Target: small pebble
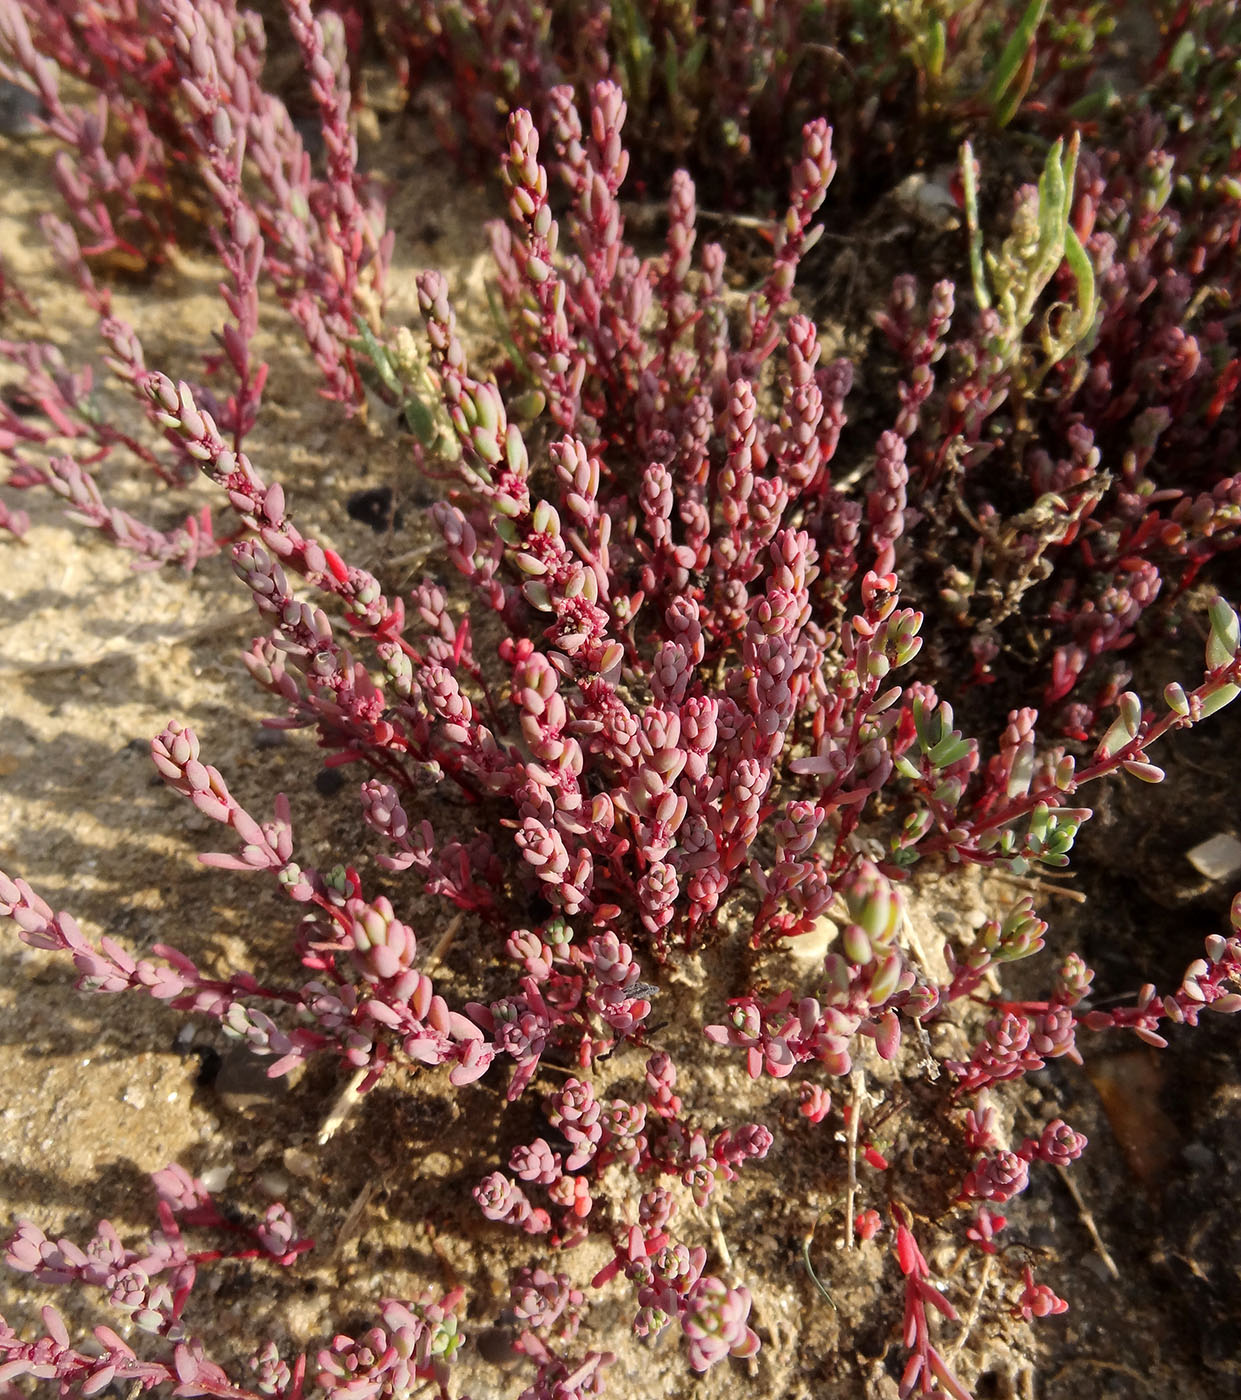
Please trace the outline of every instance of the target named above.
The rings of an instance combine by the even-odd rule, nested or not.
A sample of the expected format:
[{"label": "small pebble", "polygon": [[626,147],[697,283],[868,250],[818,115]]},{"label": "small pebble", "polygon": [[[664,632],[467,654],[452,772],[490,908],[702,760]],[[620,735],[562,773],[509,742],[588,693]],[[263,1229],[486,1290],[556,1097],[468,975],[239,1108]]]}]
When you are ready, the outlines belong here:
[{"label": "small pebble", "polygon": [[838,932],[836,924],[826,917],[820,917],[809,932],[788,940],[784,945],[792,956],[800,962],[807,963],[820,963],[826,955]]},{"label": "small pebble", "polygon": [[6,80],[0,79],[0,134],[10,137],[22,137],[33,135],[38,129],[37,119],[42,105],[38,97],[25,89]]},{"label": "small pebble", "polygon": [[345,776],[342,770],[338,768],[324,768],[315,776],[314,783],[317,792],[324,797],[331,797],[338,793],[345,784]]},{"label": "small pebble", "polygon": [[280,1199],[288,1194],[291,1183],[289,1177],[282,1171],[270,1171],[263,1174],[259,1179],[259,1184],[262,1190],[270,1197],[274,1199]]},{"label": "small pebble", "polygon": [[1196,1171],[1203,1172],[1214,1171],[1217,1166],[1216,1154],[1204,1143],[1195,1140],[1185,1145],[1181,1152],[1181,1158],[1187,1166]]},{"label": "small pebble", "polygon": [[201,1175],[200,1179],[207,1190],[213,1194],[220,1192],[226,1187],[234,1168],[230,1165],[219,1165],[205,1170]]},{"label": "small pebble", "polygon": [[299,1147],[291,1147],[286,1149],[282,1157],[283,1165],[291,1175],[302,1178],[308,1178],[314,1174],[316,1167],[315,1159],[312,1154]]},{"label": "small pebble", "polygon": [[1241,841],[1229,833],[1218,833],[1187,851],[1187,858],[1199,874],[1212,881],[1222,881],[1234,877],[1241,869]]}]

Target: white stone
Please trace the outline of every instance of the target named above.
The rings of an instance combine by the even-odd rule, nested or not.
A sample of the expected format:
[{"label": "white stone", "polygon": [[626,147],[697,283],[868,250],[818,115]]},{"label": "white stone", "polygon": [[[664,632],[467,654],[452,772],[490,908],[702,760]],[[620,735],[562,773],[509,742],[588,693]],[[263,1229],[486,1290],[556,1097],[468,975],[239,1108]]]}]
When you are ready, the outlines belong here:
[{"label": "white stone", "polygon": [[1241,841],[1229,833],[1219,833],[1187,851],[1187,859],[1201,875],[1212,881],[1221,881],[1231,878],[1241,871]]},{"label": "white stone", "polygon": [[787,940],[785,946],[788,952],[801,963],[821,963],[838,933],[836,925],[832,920],[821,915],[809,932]]}]

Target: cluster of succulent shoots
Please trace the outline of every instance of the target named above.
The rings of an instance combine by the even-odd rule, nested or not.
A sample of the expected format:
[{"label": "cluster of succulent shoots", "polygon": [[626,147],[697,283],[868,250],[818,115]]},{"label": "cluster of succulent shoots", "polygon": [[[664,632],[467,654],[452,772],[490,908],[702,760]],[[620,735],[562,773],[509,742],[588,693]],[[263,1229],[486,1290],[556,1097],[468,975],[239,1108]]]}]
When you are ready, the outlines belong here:
[{"label": "cluster of succulent shoots", "polygon": [[[1215,598],[1201,677],[1149,704],[1098,661],[1131,645],[1155,598],[1183,592],[1240,538],[1241,484],[1225,467],[1236,438],[1237,330],[1213,310],[1232,285],[1241,193],[1220,176],[1193,220],[1169,212],[1172,156],[1091,155],[1074,140],[1052,144],[1038,180],[1019,191],[1009,236],[988,252],[978,223],[978,168],[967,145],[959,169],[972,285],[898,279],[878,326],[902,369],[890,428],[849,449],[864,472],[838,469],[854,367],[823,355],[821,333],[793,295],[837,166],[827,120],[805,123],[766,273],[747,294],[732,290],[721,245],[700,239],[695,181],[682,169],[670,179],[664,247],[644,254],[625,237],[626,96],[616,81],[550,86],[509,117],[500,162],[509,215],[490,235],[515,392],[473,372],[442,274],[418,277],[419,329],[385,325],[382,298],[389,251],[379,187],[358,174],[345,28],[291,0],[288,14],[323,120],[326,171],[315,176],[286,108],[262,87],[263,26],[225,0],[161,5],[113,12],[89,50],[52,5],[0,0],[1,71],[39,95],[48,131],[77,155],[56,165],[67,219],[47,218],[50,245],[98,318],[108,367],[132,396],[132,422],[107,422],[92,410],[89,379],[48,342],[2,343],[23,375],[24,411],[0,405],[0,441],[17,487],[47,486],[144,565],[195,564],[220,550],[207,509],[165,532],[109,504],[89,465],[120,454],[172,484],[200,471],[234,517],[229,555],[263,625],[243,660],[284,727],[312,729],[331,760],[358,772],[359,823],[383,838],[384,895],[350,864],[308,865],[282,794],[266,818],[243,809],[191,730],[173,722],[151,742],[154,766],[172,789],[232,834],[207,865],[271,877],[300,910],[295,939],[306,980],[277,985],[252,968],[217,977],[164,944],[141,958],[52,909],[23,881],[0,873],[0,906],[26,943],[71,957],[84,991],[143,991],[240,1039],[280,1076],[317,1054],[336,1055],[364,1094],[401,1063],[441,1075],[454,1092],[484,1077],[541,1108],[545,1134],[512,1143],[472,1192],[482,1220],[532,1236],[509,1299],[535,1400],[598,1394],[613,1356],[577,1342],[591,1287],[625,1280],[639,1337],[678,1336],[696,1373],[761,1348],[746,1281],[704,1245],[703,1221],[742,1174],[765,1171],[782,1102],[813,1126],[833,1116],[833,1093],[867,1062],[922,1075],[934,1024],[953,1017],[975,1037],[967,1055],[934,1067],[966,1160],[947,1230],[986,1257],[1035,1164],[1070,1164],[1086,1140],[1059,1118],[1011,1144],[994,1107],[998,1087],[1078,1050],[1078,1031],[1128,1030],[1157,1046],[1163,1027],[1241,1008],[1241,909],[1166,995],[1147,986],[1131,1005],[1091,1008],[1089,968],[1064,955],[1039,1002],[987,994],[1006,964],[1041,952],[1049,930],[1026,894],[932,961],[909,931],[908,898],[924,862],[1026,873],[1065,866],[1087,809],[1079,790],[1114,773],[1159,782],[1150,748],[1241,694],[1237,614]],[[405,1397],[429,1378],[445,1396],[472,1316],[464,1293],[383,1302],[370,1333],[336,1337],[313,1367],[264,1346],[244,1383],[211,1362],[182,1319],[199,1264],[181,1230],[236,1231],[200,1183],[173,1169],[156,1179],[161,1229],[151,1248],[129,1250],[106,1221],[86,1249],[21,1224],[7,1262],[45,1284],[97,1286],[147,1340],[144,1351],[104,1326],[83,1349],[52,1308],[34,1341],[0,1327],[0,1382],[27,1375],[93,1394],[118,1381],[249,1400],[259,1396]],[[414,460],[449,483],[431,512],[445,568],[403,598],[296,524],[285,492],[245,451],[267,377],[253,350],[260,288],[270,284],[303,333],[330,396],[354,406],[370,392],[402,410]],[[119,322],[90,257],[159,228],[150,206],[126,195],[138,166],[161,198],[187,166],[216,211],[226,319],[207,375],[232,379],[224,396],[148,368],[136,329]],[[799,986],[704,987],[700,1053],[770,1086],[767,1123],[705,1117],[651,1023],[669,970],[728,938],[763,957],[831,927],[835,937]],[[1005,625],[1029,595],[1043,600],[1051,640],[1026,693],[1052,709],[1014,708],[993,745],[961,733],[943,676],[918,667],[928,616],[961,633],[965,673],[986,682],[1004,665]],[[866,1245],[885,1229],[905,1286],[901,1393],[964,1395],[931,1316],[958,1316],[934,1280],[894,1173],[886,1217],[848,1201],[848,1241]],[[496,949],[470,1000],[450,1000],[399,905],[402,886],[478,922]],[[291,1265],[310,1244],[277,1207],[231,1253]],[[1014,1315],[1030,1320],[1066,1307],[1025,1265],[1012,1280]],[[645,1057],[640,1091],[621,1098],[601,1088],[603,1061],[627,1045]],[[887,1167],[851,1102],[844,1110],[849,1172]],[[550,1268],[588,1237],[604,1240],[612,1260],[588,1282]],[[61,73],[97,87],[107,120],[73,106]],[[1010,447],[1007,516],[992,499],[997,443]],[[969,551],[943,525],[950,507],[975,528]],[[1161,440],[1185,463],[1179,484],[1160,473]],[[495,656],[475,648],[486,617],[504,633]],[[22,512],[0,507],[0,526],[22,533]],[[1199,337],[1183,329],[1190,305],[1208,323]]]}]

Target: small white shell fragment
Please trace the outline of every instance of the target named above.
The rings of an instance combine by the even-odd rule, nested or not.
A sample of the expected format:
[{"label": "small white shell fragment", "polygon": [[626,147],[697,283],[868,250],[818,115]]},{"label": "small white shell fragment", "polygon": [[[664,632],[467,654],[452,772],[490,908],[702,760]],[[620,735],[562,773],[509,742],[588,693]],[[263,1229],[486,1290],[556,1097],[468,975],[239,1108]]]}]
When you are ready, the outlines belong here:
[{"label": "small white shell fragment", "polygon": [[264,1173],[259,1177],[259,1184],[262,1189],[269,1197],[279,1200],[288,1194],[291,1184],[289,1178],[284,1172],[277,1170],[272,1170]]},{"label": "small white shell fragment", "polygon": [[210,1193],[218,1193],[224,1189],[232,1174],[234,1168],[230,1165],[220,1165],[206,1169],[199,1178]]},{"label": "small white shell fragment", "polygon": [[1241,841],[1229,833],[1218,833],[1187,851],[1187,858],[1199,874],[1212,881],[1220,881],[1232,878],[1241,871]]},{"label": "small white shell fragment", "polygon": [[898,183],[890,192],[891,198],[909,215],[920,219],[942,231],[954,230],[960,226],[959,208],[948,184],[952,172],[945,172],[946,178],[930,178],[916,171]]}]

